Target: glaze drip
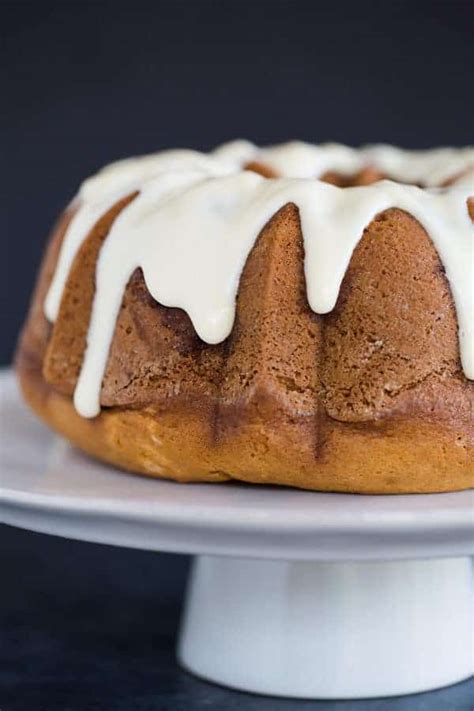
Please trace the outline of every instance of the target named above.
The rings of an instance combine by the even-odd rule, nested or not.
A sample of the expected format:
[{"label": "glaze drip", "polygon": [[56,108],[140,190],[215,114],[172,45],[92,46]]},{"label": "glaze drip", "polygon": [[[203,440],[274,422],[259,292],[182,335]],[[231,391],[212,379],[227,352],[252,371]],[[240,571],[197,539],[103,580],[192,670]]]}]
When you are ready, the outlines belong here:
[{"label": "glaze drip", "polygon": [[[329,169],[351,174],[366,164],[369,151],[377,153],[380,171],[383,155],[386,166],[401,163],[400,152],[389,147],[369,147],[358,152],[343,146],[308,146],[299,142],[261,150],[241,140],[221,147],[209,155],[188,151],[172,151],[115,163],[84,183],[79,194],[79,206],[66,235],[55,274],[45,304],[46,315],[53,321],[58,313],[62,293],[75,254],[98,218],[122,197],[139,190],[137,197],[118,215],[102,247],[96,269],[96,288],[84,360],[74,396],[75,407],[83,417],[93,417],[100,412],[100,390],[118,313],[129,277],[140,267],[151,295],[161,304],[186,310],[199,336],[208,343],[222,342],[232,331],[239,280],[249,254],[262,228],[282,206],[293,202],[299,209],[305,249],[305,272],[310,309],[321,315],[333,310],[351,257],[366,227],[377,214],[393,206],[405,210],[416,218],[429,234],[444,266],[457,310],[462,366],[467,377],[474,379],[474,228],[467,209],[467,199],[474,194],[474,174],[469,177],[467,165],[461,161],[472,155],[472,149],[442,149],[430,152],[417,172],[429,182],[428,163],[440,183],[458,173],[463,179],[446,190],[427,190],[386,180],[367,186],[342,189],[313,179],[314,175]],[[255,158],[288,177],[268,180],[241,167]],[[297,170],[311,179],[292,176]],[[416,174],[410,163],[404,173]]]}]

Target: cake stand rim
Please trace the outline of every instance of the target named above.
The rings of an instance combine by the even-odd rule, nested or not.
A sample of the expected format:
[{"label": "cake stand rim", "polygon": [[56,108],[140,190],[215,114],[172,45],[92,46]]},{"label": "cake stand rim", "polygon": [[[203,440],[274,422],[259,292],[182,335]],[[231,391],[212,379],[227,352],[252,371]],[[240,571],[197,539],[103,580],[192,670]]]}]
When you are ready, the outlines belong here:
[{"label": "cake stand rim", "polygon": [[[21,518],[20,527],[81,539],[140,548],[198,554],[232,555],[292,560],[359,560],[414,559],[424,557],[454,557],[474,554],[474,491],[459,492],[460,500],[467,505],[454,510],[437,508],[409,512],[405,516],[402,510],[384,511],[379,515],[361,510],[361,516],[354,517],[353,512],[338,512],[316,509],[322,497],[313,491],[316,514],[313,518],[308,507],[300,511],[293,509],[288,519],[278,517],[279,510],[265,511],[264,507],[250,509],[228,506],[193,504],[193,490],[214,491],[215,485],[193,484],[189,489],[191,502],[181,509],[179,501],[174,507],[157,499],[152,502],[125,499],[68,496],[54,491],[45,493],[2,487],[0,481],[0,521],[14,525]],[[68,530],[67,517],[74,517],[77,525],[86,529],[94,523],[102,529],[102,534]],[[143,545],[137,530],[129,539],[114,534],[114,527],[143,528]],[[0,378],[4,386],[12,385],[13,375],[9,369],[0,372]],[[126,476],[121,473],[123,481],[133,488],[133,480],[142,481],[140,477]],[[380,497],[341,495],[361,502]],[[167,490],[176,486],[181,494],[187,486],[166,481]],[[191,541],[182,540],[185,531],[194,537]],[[152,485],[158,491],[163,482],[153,480]],[[437,502],[453,494],[434,495]],[[47,433],[52,443],[57,439],[55,435]],[[340,494],[324,494],[324,497],[340,497]],[[265,495],[259,486],[258,491],[260,499]],[[56,522],[48,527],[48,518]],[[151,531],[153,540],[145,540]],[[223,540],[214,537],[220,533]],[[415,539],[411,546],[409,538]]]}]

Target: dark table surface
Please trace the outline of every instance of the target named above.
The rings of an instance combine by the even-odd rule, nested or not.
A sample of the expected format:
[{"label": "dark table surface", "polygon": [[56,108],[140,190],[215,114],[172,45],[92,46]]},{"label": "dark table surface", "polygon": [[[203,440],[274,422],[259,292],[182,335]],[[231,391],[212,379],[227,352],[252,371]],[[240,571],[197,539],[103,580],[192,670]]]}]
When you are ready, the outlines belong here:
[{"label": "dark table surface", "polygon": [[250,711],[431,711],[474,711],[474,680],[434,692],[409,697],[352,702],[296,701],[248,695],[212,685],[191,676],[175,665],[174,647],[189,559],[184,556],[135,551],[61,539],[0,526],[0,711],[189,711],[207,709]]}]

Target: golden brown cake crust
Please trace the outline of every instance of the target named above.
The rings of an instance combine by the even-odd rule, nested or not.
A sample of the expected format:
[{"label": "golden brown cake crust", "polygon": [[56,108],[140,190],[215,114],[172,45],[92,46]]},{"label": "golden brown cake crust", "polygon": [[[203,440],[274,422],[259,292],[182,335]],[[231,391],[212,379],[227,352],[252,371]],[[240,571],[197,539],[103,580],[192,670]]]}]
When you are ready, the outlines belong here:
[{"label": "golden brown cake crust", "polygon": [[27,367],[20,359],[17,367],[24,397],[38,415],[59,433],[89,454],[122,468],[148,475],[184,481],[206,481],[217,482],[232,479],[255,483],[278,484],[317,490],[377,494],[439,492],[466,489],[473,486],[472,455],[456,433],[434,423],[413,421],[407,419],[360,428],[348,428],[336,422],[327,427],[323,457],[315,457],[307,436],[308,429],[299,423],[283,423],[270,429],[264,424],[253,423],[235,428],[224,441],[215,442],[210,413],[196,408],[178,407],[174,410],[163,411],[151,406],[142,410],[120,409],[103,410],[100,416],[93,420],[81,418],[74,409],[71,400],[46,384],[39,372]]},{"label": "golden brown cake crust", "polygon": [[56,324],[51,328],[43,314],[43,303],[70,214],[66,214],[53,234],[18,349],[16,367],[25,397],[41,418],[87,453],[132,471],[184,481],[222,481],[233,479],[258,483],[273,483],[318,490],[369,493],[437,492],[464,489],[474,486],[473,384],[464,378],[460,363],[455,310],[439,259],[423,228],[412,217],[395,208],[382,213],[367,227],[349,265],[335,310],[326,316],[316,316],[307,304],[303,267],[303,245],[297,207],[286,204],[260,234],[241,277],[234,330],[225,342],[213,347],[199,340],[185,312],[158,305],[148,294],[140,271],[135,272],[126,288],[101,393],[102,414],[90,421],[79,416],[72,405],[72,395],[82,361],[94,287],[94,270],[98,251],[116,215],[133,198],[133,194],[116,205],[97,223],[76,257],[65,290]]}]

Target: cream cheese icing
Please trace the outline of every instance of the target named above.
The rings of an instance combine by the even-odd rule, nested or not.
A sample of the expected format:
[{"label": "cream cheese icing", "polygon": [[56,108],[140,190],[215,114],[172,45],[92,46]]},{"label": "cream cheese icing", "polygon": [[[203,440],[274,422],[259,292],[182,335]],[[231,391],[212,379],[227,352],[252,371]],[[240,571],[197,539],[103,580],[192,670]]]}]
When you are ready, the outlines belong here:
[{"label": "cream cheese icing", "polygon": [[[467,209],[467,199],[474,195],[474,149],[440,149],[423,152],[407,152],[387,146],[371,146],[358,150],[334,144],[315,146],[298,142],[260,149],[245,141],[235,141],[205,155],[194,151],[171,151],[124,160],[107,167],[82,185],[77,200],[78,207],[65,236],[55,274],[45,302],[45,313],[52,322],[57,318],[61,297],[74,256],[95,223],[120,198],[138,191],[138,195],[116,218],[100,252],[96,270],[96,287],[84,359],[74,396],[75,408],[84,417],[95,417],[100,411],[100,392],[117,316],[128,280],[135,269],[141,267],[148,290],[159,303],[186,310],[199,336],[208,343],[222,342],[232,330],[239,281],[245,262],[262,228],[283,205],[293,202],[299,209],[305,249],[305,272],[309,305],[315,313],[325,314],[334,308],[350,258],[367,225],[379,212],[395,206],[412,214],[427,231],[443,263],[457,311],[461,360],[466,377],[474,380],[474,228]],[[460,180],[444,190],[429,190],[385,180],[367,186],[342,189],[313,179],[330,169],[348,176],[369,165],[399,180],[433,185],[460,176]],[[272,167],[282,177],[270,180],[242,168],[253,159]]]},{"label": "cream cheese icing", "polygon": [[330,170],[347,177],[353,175],[367,167],[374,168],[384,175],[398,182],[434,187],[439,186],[446,182],[460,178],[467,172],[474,176],[474,147],[453,148],[445,147],[419,151],[407,150],[384,144],[369,145],[357,148],[334,143],[315,145],[299,141],[293,141],[278,145],[259,148],[250,142],[238,140],[217,148],[212,154],[223,160],[244,163],[256,160],[260,161],[275,171],[279,176],[303,178],[320,177]]}]

